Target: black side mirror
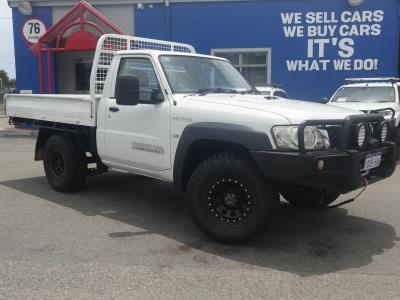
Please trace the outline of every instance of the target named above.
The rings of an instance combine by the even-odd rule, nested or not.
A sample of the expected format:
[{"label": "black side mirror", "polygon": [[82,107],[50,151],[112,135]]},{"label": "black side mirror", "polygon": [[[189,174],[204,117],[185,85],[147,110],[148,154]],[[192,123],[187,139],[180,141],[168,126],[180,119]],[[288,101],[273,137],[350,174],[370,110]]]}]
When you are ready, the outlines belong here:
[{"label": "black side mirror", "polygon": [[139,103],[140,89],[139,80],[136,76],[130,75],[121,75],[117,77],[116,83],[115,92],[116,103],[120,105],[136,105]]},{"label": "black side mirror", "polygon": [[330,100],[326,97],[324,97],[320,99],[320,103],[325,104],[327,104],[329,101]]},{"label": "black side mirror", "polygon": [[151,102],[155,104],[158,103],[160,103],[164,101],[164,97],[163,94],[160,89],[156,89],[158,90],[154,90],[151,95]]}]

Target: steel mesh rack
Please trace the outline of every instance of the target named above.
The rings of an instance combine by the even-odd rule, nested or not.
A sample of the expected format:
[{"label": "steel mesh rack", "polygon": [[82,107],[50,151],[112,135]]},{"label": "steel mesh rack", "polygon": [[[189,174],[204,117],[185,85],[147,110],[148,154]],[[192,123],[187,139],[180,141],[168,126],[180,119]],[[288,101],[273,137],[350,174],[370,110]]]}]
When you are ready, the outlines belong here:
[{"label": "steel mesh rack", "polygon": [[110,68],[111,63],[116,52],[126,50],[138,50],[142,49],[175,52],[196,53],[195,49],[191,45],[160,40],[150,39],[125,35],[111,34],[105,34],[99,38],[96,48],[90,80],[90,97],[92,105],[92,119],[95,111],[96,96],[97,97],[102,94],[107,75]]}]

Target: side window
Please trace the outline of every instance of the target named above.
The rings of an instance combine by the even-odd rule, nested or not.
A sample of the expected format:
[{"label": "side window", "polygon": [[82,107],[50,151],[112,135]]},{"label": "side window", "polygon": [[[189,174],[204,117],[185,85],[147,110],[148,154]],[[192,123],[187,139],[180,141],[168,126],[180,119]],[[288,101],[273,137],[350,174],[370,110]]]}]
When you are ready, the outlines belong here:
[{"label": "side window", "polygon": [[137,77],[139,81],[139,98],[143,101],[147,100],[150,102],[153,92],[160,89],[159,83],[156,76],[153,66],[150,59],[144,58],[122,58],[119,67],[118,76],[123,75],[131,75]]}]

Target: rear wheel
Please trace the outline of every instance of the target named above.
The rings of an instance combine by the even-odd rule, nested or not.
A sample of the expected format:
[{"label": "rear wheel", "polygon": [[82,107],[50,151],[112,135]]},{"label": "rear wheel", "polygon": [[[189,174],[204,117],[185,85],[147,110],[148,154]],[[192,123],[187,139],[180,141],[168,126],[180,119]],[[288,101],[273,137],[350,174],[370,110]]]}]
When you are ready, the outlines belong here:
[{"label": "rear wheel", "polygon": [[189,181],[187,190],[193,218],[195,222],[204,233],[221,242],[236,243],[242,241],[256,234],[262,226],[278,201],[278,194],[257,169],[253,162],[243,156],[235,154],[220,154],[212,157],[203,162],[194,172]]},{"label": "rear wheel", "polygon": [[290,203],[294,206],[300,208],[313,208],[317,209],[319,208],[323,208],[327,206],[336,200],[340,195],[340,194],[313,188],[296,186],[290,186],[284,190],[280,191],[281,195]]},{"label": "rear wheel", "polygon": [[87,167],[85,153],[77,148],[72,146],[64,136],[60,135],[53,135],[47,140],[44,151],[44,168],[49,184],[56,190],[62,192],[71,192],[80,189],[83,185],[86,179]]}]

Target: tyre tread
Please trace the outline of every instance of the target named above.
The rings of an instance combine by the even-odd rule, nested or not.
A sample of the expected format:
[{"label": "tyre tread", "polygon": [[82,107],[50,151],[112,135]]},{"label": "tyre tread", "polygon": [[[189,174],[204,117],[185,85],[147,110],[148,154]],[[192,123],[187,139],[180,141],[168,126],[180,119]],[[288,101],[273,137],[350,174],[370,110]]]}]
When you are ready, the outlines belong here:
[{"label": "tyre tread", "polygon": [[[217,154],[206,159],[196,168],[189,180],[187,188],[187,199],[191,206],[192,214],[194,222],[205,234],[220,242],[229,243],[240,243],[256,236],[264,224],[268,219],[268,217],[275,207],[278,202],[279,204],[279,195],[258,169],[255,163],[250,159],[244,155],[236,153],[226,152],[228,153],[223,153]],[[235,237],[225,237],[222,235],[217,235],[212,231],[206,225],[202,223],[193,211],[192,199],[194,199],[195,195],[196,184],[201,181],[204,175],[212,171],[213,168],[222,166],[224,165],[233,165],[237,168],[246,168],[248,173],[253,173],[257,181],[257,186],[262,189],[262,193],[266,199],[270,199],[272,201],[266,201],[266,211],[264,220],[256,226],[257,229],[248,234]]]},{"label": "tyre tread", "polygon": [[50,174],[50,170],[47,170],[46,162],[44,162],[44,166],[47,178],[52,187],[56,190],[62,192],[66,193],[75,191],[79,189],[84,185],[86,178],[87,169],[86,160],[84,152],[78,149],[75,145],[71,145],[67,138],[60,134],[56,134],[51,136],[47,141],[45,148],[45,156],[44,160],[49,159],[46,157],[49,153],[48,152],[50,147],[58,147],[64,151],[70,151],[63,153],[70,157],[70,159],[66,159],[64,155],[64,163],[67,169],[72,170],[71,174],[68,174],[66,179],[60,183],[55,183],[52,179]]}]

